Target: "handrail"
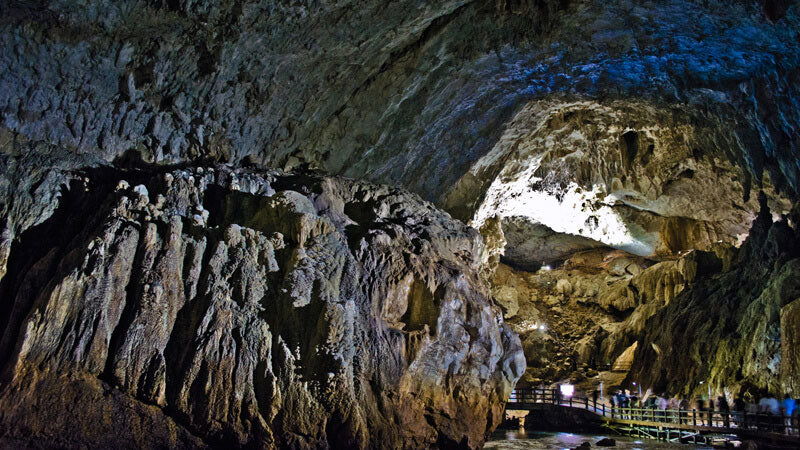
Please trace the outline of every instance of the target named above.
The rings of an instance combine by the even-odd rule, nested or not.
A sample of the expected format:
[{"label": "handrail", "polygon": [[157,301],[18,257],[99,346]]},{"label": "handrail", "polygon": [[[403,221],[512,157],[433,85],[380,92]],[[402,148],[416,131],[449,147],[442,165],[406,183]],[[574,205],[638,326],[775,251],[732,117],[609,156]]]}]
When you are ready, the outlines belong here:
[{"label": "handrail", "polygon": [[601,371],[626,372],[630,370],[632,366],[632,362],[620,362],[618,363],[598,364],[594,366],[594,369]]},{"label": "handrail", "polygon": [[694,428],[715,429],[722,431],[766,431],[798,436],[800,417],[794,416],[777,415],[769,413],[752,413],[741,411],[732,411],[684,409],[669,409],[620,407],[611,405],[581,396],[562,397],[560,391],[554,389],[524,388],[513,390],[508,400],[508,404],[554,404],[585,409],[610,420],[624,422],[628,421],[654,423],[660,426],[671,425]]}]

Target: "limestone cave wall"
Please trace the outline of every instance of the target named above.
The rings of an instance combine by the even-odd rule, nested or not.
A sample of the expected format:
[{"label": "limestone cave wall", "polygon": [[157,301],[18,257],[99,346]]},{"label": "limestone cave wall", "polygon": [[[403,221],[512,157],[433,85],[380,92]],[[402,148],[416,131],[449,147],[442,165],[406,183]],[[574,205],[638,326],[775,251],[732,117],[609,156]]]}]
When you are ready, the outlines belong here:
[{"label": "limestone cave wall", "polygon": [[[493,151],[512,118],[531,102],[568,105],[578,100],[612,106],[618,100],[639,102],[645,109],[683,115],[701,129],[692,146],[704,152],[718,152],[748,171],[749,184],[758,185],[765,169],[777,186],[798,193],[798,84],[797,7],[775,8],[772,1],[599,1],[579,0],[353,2],[207,1],[11,0],[2,5],[0,41],[0,112],[4,126],[28,137],[48,141],[113,160],[124,157],[165,164],[206,159],[234,162],[253,161],[274,167],[292,168],[304,165],[405,187],[441,204],[462,219],[468,219],[501,166],[478,161]],[[646,124],[632,119],[624,126],[633,131]]]},{"label": "limestone cave wall", "polygon": [[122,170],[103,164],[75,167],[71,156],[44,144],[10,141],[2,156],[3,219],[17,234],[3,242],[0,359],[1,446],[182,448],[215,447],[348,448],[479,447],[502,418],[503,403],[526,367],[518,338],[506,325],[477,272],[484,248],[477,232],[416,196],[394,188],[321,175],[298,175],[218,166]]}]

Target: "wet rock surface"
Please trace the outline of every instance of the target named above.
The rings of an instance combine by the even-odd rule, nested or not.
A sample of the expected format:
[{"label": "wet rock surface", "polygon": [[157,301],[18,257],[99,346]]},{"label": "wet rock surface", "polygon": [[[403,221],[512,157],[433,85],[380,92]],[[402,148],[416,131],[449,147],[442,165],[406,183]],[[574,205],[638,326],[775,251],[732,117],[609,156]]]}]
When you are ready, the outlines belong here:
[{"label": "wet rock surface", "polygon": [[35,146],[14,146],[2,156],[4,164],[28,171],[31,181],[41,180],[33,192],[3,176],[7,197],[23,203],[28,195],[39,208],[3,209],[6,235],[15,235],[6,249],[0,291],[2,298],[0,421],[4,445],[119,447],[331,447],[336,448],[479,447],[502,418],[503,402],[526,366],[518,339],[505,324],[477,270],[484,251],[478,233],[415,196],[393,188],[311,174],[297,175],[220,166],[122,171],[104,165],[72,169],[69,154],[46,175],[25,163],[38,160]]}]

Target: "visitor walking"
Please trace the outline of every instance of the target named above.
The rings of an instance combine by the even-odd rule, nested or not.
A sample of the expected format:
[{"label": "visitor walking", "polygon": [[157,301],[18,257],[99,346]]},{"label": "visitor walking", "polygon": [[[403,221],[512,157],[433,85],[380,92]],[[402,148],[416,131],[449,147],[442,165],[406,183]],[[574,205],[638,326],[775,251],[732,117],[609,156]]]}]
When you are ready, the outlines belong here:
[{"label": "visitor walking", "polygon": [[723,425],[726,429],[730,427],[730,419],[729,421],[730,410],[729,405],[725,396],[724,395],[718,397],[717,401],[717,405],[719,410],[722,417]]},{"label": "visitor walking", "polygon": [[759,404],[760,400],[755,398],[752,394],[748,393],[747,396],[747,407],[746,412],[750,416],[746,418],[746,428],[759,428],[759,419],[760,409]]},{"label": "visitor walking", "polygon": [[624,390],[623,389],[620,393],[619,401],[622,412],[624,418],[629,418],[628,413],[629,413],[627,410],[629,406],[629,398]]},{"label": "visitor walking", "polygon": [[697,396],[696,399],[696,413],[700,415],[700,422],[702,426],[705,426],[705,420],[704,415],[705,407],[705,403],[702,397],[703,396]]},{"label": "visitor walking", "polygon": [[734,424],[737,428],[744,428],[744,414],[746,405],[740,394],[734,398],[733,405],[733,413],[732,413]]},{"label": "visitor walking", "polygon": [[714,401],[710,394],[709,395],[708,408],[707,413],[709,426],[713,427],[715,425],[713,420],[714,416],[714,412],[715,408]]},{"label": "visitor walking", "polygon": [[776,426],[776,418],[780,413],[780,404],[776,398],[767,392],[764,392],[758,403],[760,415],[757,426],[759,430],[775,431]]},{"label": "visitor walking", "polygon": [[679,421],[679,417],[675,416],[678,414],[676,412],[679,408],[679,399],[675,396],[671,396],[668,401],[668,406],[667,410],[668,410],[666,422],[670,422]]},{"label": "visitor walking", "polygon": [[778,415],[780,412],[780,404],[778,400],[773,396],[767,393],[759,401],[759,405],[762,413],[766,413],[774,415]]},{"label": "visitor walking", "polygon": [[679,403],[680,417],[680,423],[683,424],[688,424],[688,416],[689,402],[684,398],[680,399]]},{"label": "visitor walking", "polygon": [[793,399],[787,394],[784,399],[781,403],[781,415],[783,416],[786,434],[790,435],[794,434],[793,423],[793,419],[792,417],[796,408],[795,407],[796,404],[794,399]]},{"label": "visitor walking", "polygon": [[792,421],[793,425],[792,429],[794,435],[800,435],[800,408],[798,407],[798,403],[800,400],[795,399],[795,407],[792,416]]},{"label": "visitor walking", "polygon": [[667,397],[666,399],[667,394],[663,393],[657,397],[657,404],[659,411],[660,421],[667,422],[666,411],[668,408],[668,402]]}]

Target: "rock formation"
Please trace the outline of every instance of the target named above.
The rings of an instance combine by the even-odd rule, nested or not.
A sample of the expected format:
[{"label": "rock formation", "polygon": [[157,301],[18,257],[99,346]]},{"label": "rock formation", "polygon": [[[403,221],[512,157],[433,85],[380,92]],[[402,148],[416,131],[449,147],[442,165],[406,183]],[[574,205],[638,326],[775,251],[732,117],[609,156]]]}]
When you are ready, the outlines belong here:
[{"label": "rock formation", "polygon": [[524,108],[539,110],[538,120],[558,119],[579,105],[626,119],[610,138],[617,143],[628,130],[641,137],[640,155],[648,154],[647,140],[660,132],[650,118],[674,119],[683,128],[666,132],[684,135],[699,153],[716,152],[748,172],[746,184],[758,185],[766,169],[775,185],[800,193],[800,168],[796,167],[797,143],[792,137],[799,120],[797,88],[800,50],[796,44],[797,8],[773,8],[752,0],[652,1],[551,0],[437,1],[405,0],[389,3],[374,1],[299,2],[236,0],[155,0],[9,1],[0,6],[0,109],[3,125],[30,138],[43,139],[110,160],[132,157],[155,163],[193,162],[201,159],[260,162],[272,167],[293,168],[303,165],[404,187],[442,205],[463,220],[469,219],[502,167],[507,153],[497,145],[513,142],[513,121]]},{"label": "rock formation", "polygon": [[[578,381],[597,375],[598,370],[606,370],[615,365],[626,349],[635,344],[645,331],[648,319],[672,302],[679,293],[690,287],[698,271],[698,267],[707,257],[706,252],[692,252],[677,260],[654,263],[616,250],[601,249],[575,253],[559,268],[534,272],[520,271],[501,264],[492,280],[492,291],[498,303],[504,310],[509,326],[521,336],[529,367],[525,382],[535,385],[566,379]],[[629,360],[622,365],[629,366]]]},{"label": "rock formation", "polygon": [[[478,233],[413,195],[385,186],[315,175],[294,175],[222,166],[121,171],[105,166],[44,173],[23,165],[36,157],[36,148],[21,145],[3,160],[38,186],[32,192],[4,177],[6,230],[18,232],[5,252],[1,289],[3,301],[1,424],[3,446],[178,447],[226,446],[368,448],[479,446],[502,418],[503,403],[525,367],[518,338],[505,326],[476,270],[484,252]],[[42,208],[15,207],[26,201]]]},{"label": "rock formation", "polygon": [[764,392],[797,394],[799,379],[796,339],[797,325],[792,319],[800,293],[800,233],[797,228],[797,215],[774,222],[764,202],[763,207],[746,243],[737,251],[730,266],[719,260],[699,273],[693,285],[647,321],[635,358],[638,362],[629,376],[661,390],[680,395],[704,394],[709,383],[713,392],[746,393],[755,398]]}]

